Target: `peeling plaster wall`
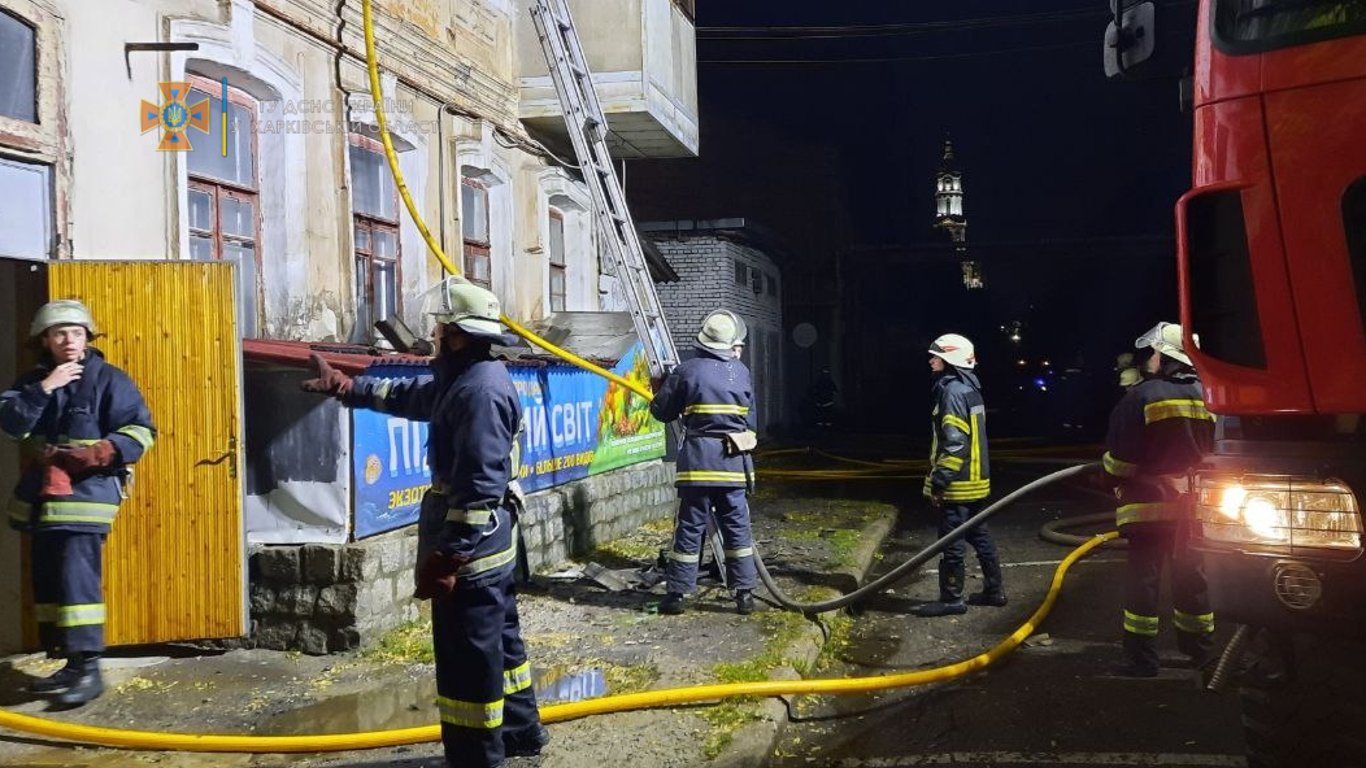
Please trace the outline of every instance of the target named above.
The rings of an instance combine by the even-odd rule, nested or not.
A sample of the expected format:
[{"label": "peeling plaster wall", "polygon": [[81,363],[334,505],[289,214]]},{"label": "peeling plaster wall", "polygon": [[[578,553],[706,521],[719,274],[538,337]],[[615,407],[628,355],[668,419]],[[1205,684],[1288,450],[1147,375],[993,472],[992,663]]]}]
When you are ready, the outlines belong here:
[{"label": "peeling plaster wall", "polygon": [[[348,133],[376,125],[363,59],[358,1],[344,4],[340,54],[335,3],[320,0],[150,0],[0,0],[0,5],[34,21],[65,64],[42,69],[39,92],[63,95],[58,106],[68,121],[59,133],[70,154],[71,179],[54,174],[59,234],[69,214],[70,250],[78,258],[186,258],[189,251],[186,161],[180,153],[156,151],[157,131],[142,135],[133,116],[142,100],[159,101],[159,83],[195,75],[214,81],[222,78],[256,100],[257,276],[240,275],[239,294],[256,297],[257,312],[244,318],[246,335],[323,341],[356,339],[355,274]],[[509,314],[531,321],[548,312],[548,261],[544,250],[550,194],[562,195],[584,208],[565,217],[570,242],[569,307],[578,310],[599,310],[597,261],[583,187],[565,176],[547,187],[545,161],[496,134],[500,130],[518,133],[514,23],[517,6],[510,0],[378,0],[376,6],[388,115],[409,193],[451,260],[462,260],[458,186],[462,163],[491,170],[498,182],[493,208],[494,284]],[[399,292],[404,319],[421,319],[421,298],[442,275],[414,221],[401,210]],[[196,43],[198,51],[129,53],[130,78],[122,71],[124,43],[170,40]],[[56,138],[48,137],[37,160],[61,157]],[[191,141],[218,141],[216,114],[208,136],[192,132]],[[481,118],[445,113],[443,103],[478,112]]]}]

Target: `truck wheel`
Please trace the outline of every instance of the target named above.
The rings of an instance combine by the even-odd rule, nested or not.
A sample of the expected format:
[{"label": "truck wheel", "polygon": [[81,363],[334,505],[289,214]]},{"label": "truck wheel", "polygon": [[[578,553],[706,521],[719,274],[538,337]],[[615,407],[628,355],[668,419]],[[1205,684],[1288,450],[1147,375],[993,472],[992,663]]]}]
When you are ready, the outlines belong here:
[{"label": "truck wheel", "polygon": [[1288,768],[1304,766],[1333,766],[1343,768],[1366,768],[1366,643],[1333,640],[1311,635],[1296,635],[1281,647],[1284,672],[1274,679],[1245,682],[1241,691],[1243,718],[1249,768]]}]

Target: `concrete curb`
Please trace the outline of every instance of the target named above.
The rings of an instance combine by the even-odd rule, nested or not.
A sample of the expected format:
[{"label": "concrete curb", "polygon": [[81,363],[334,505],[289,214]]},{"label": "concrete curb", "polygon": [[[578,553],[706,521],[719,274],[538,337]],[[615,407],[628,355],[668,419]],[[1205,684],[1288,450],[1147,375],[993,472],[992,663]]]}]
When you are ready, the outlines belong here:
[{"label": "concrete curb", "polygon": [[[766,765],[788,720],[788,705],[776,698],[765,698],[760,705],[760,719],[735,731],[729,746],[716,758],[707,765],[713,768],[750,768]],[[860,586],[872,567],[876,553],[892,530],[896,520],[896,512],[882,516],[861,530],[858,544],[853,551],[853,564],[833,571],[847,575]],[[794,641],[785,652],[785,657],[796,661],[809,668],[814,665],[825,645],[826,633],[820,625],[813,621],[806,624],[801,637]],[[769,680],[798,680],[802,677],[793,666],[782,666],[769,675]]]}]

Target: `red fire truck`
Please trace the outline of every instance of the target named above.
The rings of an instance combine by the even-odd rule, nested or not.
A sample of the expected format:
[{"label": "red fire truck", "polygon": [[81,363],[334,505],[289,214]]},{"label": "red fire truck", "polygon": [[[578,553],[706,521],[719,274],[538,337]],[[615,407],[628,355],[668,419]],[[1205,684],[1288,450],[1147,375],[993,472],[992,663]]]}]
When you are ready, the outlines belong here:
[{"label": "red fire truck", "polygon": [[[1366,556],[1363,552],[1362,506],[1366,504],[1366,166],[1366,0],[1200,0],[1190,101],[1194,109],[1193,187],[1176,205],[1181,316],[1211,411],[1221,416],[1216,451],[1193,479],[1195,510],[1191,544],[1204,552],[1218,619],[1241,625],[1232,654],[1239,668],[1250,761],[1253,766],[1366,765]],[[1152,4],[1122,3],[1107,40],[1106,68],[1112,75],[1143,65],[1154,49]]]}]

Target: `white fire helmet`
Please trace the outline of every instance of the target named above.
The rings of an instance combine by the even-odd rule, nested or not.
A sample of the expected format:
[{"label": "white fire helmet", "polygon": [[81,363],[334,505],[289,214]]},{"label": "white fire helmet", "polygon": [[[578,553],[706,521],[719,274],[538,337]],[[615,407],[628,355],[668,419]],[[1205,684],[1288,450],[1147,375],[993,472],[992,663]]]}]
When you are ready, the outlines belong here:
[{"label": "white fire helmet", "polygon": [[973,342],[961,335],[950,333],[939,336],[930,346],[929,353],[942,359],[948,364],[958,368],[969,369],[974,369],[977,363]]},{"label": "white fire helmet", "polygon": [[735,345],[744,343],[747,330],[745,323],[738,315],[727,310],[716,310],[707,315],[697,336],[696,344],[703,348],[714,351],[729,352]]},{"label": "white fire helmet", "polygon": [[1135,341],[1135,349],[1152,349],[1163,355],[1186,365],[1192,365],[1191,359],[1184,349],[1183,334],[1182,326],[1175,323],[1159,322],[1156,326]]},{"label": "white fire helmet", "polygon": [[38,337],[54,326],[79,325],[85,327],[90,338],[99,334],[91,313],[85,305],[79,301],[70,299],[63,299],[50,302],[42,306],[33,319],[30,330],[30,336]]}]

